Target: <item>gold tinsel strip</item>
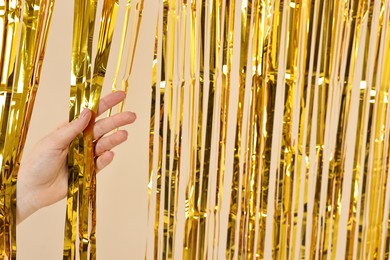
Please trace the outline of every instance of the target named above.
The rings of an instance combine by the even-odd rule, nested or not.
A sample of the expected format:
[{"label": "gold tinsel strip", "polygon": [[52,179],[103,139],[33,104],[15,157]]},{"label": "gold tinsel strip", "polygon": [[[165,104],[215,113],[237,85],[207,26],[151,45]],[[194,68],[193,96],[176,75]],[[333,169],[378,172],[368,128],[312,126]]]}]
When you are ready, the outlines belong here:
[{"label": "gold tinsel strip", "polygon": [[[96,176],[94,162],[93,128],[101,92],[103,85],[115,28],[117,15],[119,8],[119,0],[104,0],[100,29],[97,41],[97,52],[92,66],[92,54],[93,40],[97,1],[75,2],[75,15],[73,45],[73,54],[70,120],[76,118],[85,107],[93,111],[91,122],[83,134],[76,138],[71,145],[69,157],[69,183],[67,213],[64,247],[64,259],[76,259],[76,240],[77,216],[79,223],[78,227],[79,237],[79,251],[80,259],[96,259]],[[117,91],[118,78],[120,78],[121,90],[128,92],[129,78],[133,70],[134,57],[138,39],[144,5],[144,0],[134,1],[126,0],[126,7],[117,63],[115,74],[113,80],[113,91]],[[118,109],[122,111],[124,104],[123,102]]]},{"label": "gold tinsel strip", "polygon": [[[139,0],[135,1],[127,0],[126,8],[125,17],[123,25],[121,42],[119,48],[118,60],[112,86],[112,91],[116,91],[118,88],[118,77],[121,77],[120,84],[120,89],[123,91],[128,92],[129,84],[129,79],[132,74],[133,67],[135,55],[142,18],[143,11],[144,7],[144,0]],[[123,111],[125,103],[123,100],[119,106],[118,110],[119,112]],[[108,115],[108,117],[111,113],[111,108]],[[126,57],[126,59],[122,58]]]},{"label": "gold tinsel strip", "polygon": [[2,133],[0,143],[0,147],[2,170],[1,177],[0,220],[0,257],[4,259],[16,259],[16,183],[18,170],[32,111],[39,80],[49,27],[54,4],[54,0],[28,0],[24,1],[0,1],[1,14],[0,19],[1,77],[0,92],[1,108],[0,117]]},{"label": "gold tinsel strip", "polygon": [[79,259],[96,259],[96,174],[94,160],[93,129],[109,56],[111,44],[115,26],[119,3],[114,0],[105,0],[103,3],[100,27],[97,43],[97,49],[93,67],[92,66],[92,55],[93,37],[95,25],[97,1],[90,1],[75,1],[75,12],[73,45],[71,89],[71,101],[70,120],[76,118],[80,113],[82,109],[89,108],[92,112],[92,117],[90,123],[84,132],[77,137],[71,144],[68,159],[69,181],[67,211],[64,244],[64,259],[76,259],[76,242],[77,230],[79,235]]},{"label": "gold tinsel strip", "polygon": [[[70,121],[77,117],[83,108],[88,107],[89,103],[85,104],[85,100],[89,101],[89,95],[85,96],[85,91],[87,84],[91,82],[92,56],[92,43],[88,40],[93,37],[97,1],[74,1],[74,16],[73,33],[72,56],[71,84],[70,95],[70,110],[69,119]],[[87,148],[88,144],[84,144],[83,134],[80,134],[71,144],[69,148],[68,161],[69,176],[67,205],[66,216],[64,242],[64,259],[76,259],[77,217],[78,211],[79,185],[83,183],[83,179],[80,180],[80,176],[84,176],[85,169],[84,152]],[[80,247],[80,256],[84,248]],[[84,220],[79,220],[80,224]]]},{"label": "gold tinsel strip", "polygon": [[334,259],[389,258],[390,238],[389,206],[390,202],[389,152],[390,130],[389,96],[390,78],[390,0],[317,1],[313,0],[283,1],[239,0],[235,1],[201,0],[186,1],[160,0],[154,53],[151,116],[149,199],[149,237],[146,255],[148,259],[184,258],[275,259],[300,259],[325,258]]},{"label": "gold tinsel strip", "polygon": [[[208,131],[213,131],[214,135],[219,136],[220,128],[211,126],[212,116],[202,112],[214,108],[219,116],[226,119],[228,96],[227,74],[231,65],[231,60],[227,54],[231,53],[232,36],[228,29],[233,27],[234,2],[226,6],[225,3],[217,1],[209,3],[200,1],[182,2],[165,1],[161,2],[157,32],[154,65],[154,80],[152,93],[151,152],[155,151],[156,157],[151,158],[151,175],[149,181],[150,195],[158,194],[149,198],[149,235],[156,221],[157,228],[154,243],[155,251],[152,255],[149,245],[147,252],[148,257],[163,258],[183,255],[187,257],[204,257],[216,254],[214,251],[204,252],[204,248],[215,242],[215,223],[219,218],[217,210],[213,220],[206,222],[206,204],[213,203],[217,208],[219,201],[215,188],[208,193],[203,191],[207,186],[212,186],[223,179],[223,175],[215,176],[209,183],[209,162],[213,162],[220,156],[218,149],[211,151],[211,138],[206,136]],[[197,28],[207,23],[211,27],[202,36]],[[178,245],[184,243],[184,250],[179,246],[174,246],[168,242],[173,241]],[[190,164],[181,164],[180,156]],[[211,19],[216,15],[225,20]],[[178,201],[178,197],[186,197],[185,201]],[[217,96],[224,95],[223,103]],[[170,43],[160,44],[166,40],[170,39]],[[199,169],[199,175],[194,174],[195,169]],[[218,27],[219,31],[212,31],[213,27]],[[156,135],[156,129],[160,129],[160,135]],[[221,132],[221,139],[227,138]],[[219,165],[215,164],[211,166],[217,169]],[[153,205],[157,207],[154,216]],[[220,150],[224,149],[222,140]],[[192,148],[183,150],[183,146]],[[199,245],[199,249],[190,245]],[[178,235],[183,232],[185,237]],[[159,60],[164,61],[162,66]],[[162,70],[161,74],[155,72]],[[185,215],[181,214],[185,209]],[[204,91],[205,95],[200,95]]]},{"label": "gold tinsel strip", "polygon": [[158,243],[158,220],[159,210],[158,206],[160,200],[160,196],[157,192],[158,185],[157,174],[152,174],[158,172],[161,166],[160,164],[161,148],[162,138],[159,133],[160,117],[161,113],[160,112],[161,86],[161,62],[160,62],[162,54],[162,30],[164,9],[164,5],[163,1],[159,1],[158,12],[154,52],[153,61],[153,68],[151,102],[151,114],[150,129],[149,152],[150,159],[149,164],[148,193],[148,228],[147,233],[150,240],[146,247],[145,255],[148,259],[152,258],[157,259],[158,250],[155,245]]}]

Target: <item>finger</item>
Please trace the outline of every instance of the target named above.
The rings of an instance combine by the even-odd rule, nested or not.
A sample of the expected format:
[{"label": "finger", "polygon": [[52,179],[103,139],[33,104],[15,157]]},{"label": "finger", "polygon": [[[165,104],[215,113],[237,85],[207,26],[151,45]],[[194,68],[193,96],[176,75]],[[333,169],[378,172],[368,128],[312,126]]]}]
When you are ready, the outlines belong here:
[{"label": "finger", "polygon": [[53,140],[58,147],[55,147],[59,149],[66,148],[67,148],[71,141],[86,128],[91,118],[91,111],[88,109],[84,109],[78,118],[70,122],[64,124],[58,128],[57,129],[57,130],[47,137],[49,140]]},{"label": "finger", "polygon": [[97,115],[98,116],[119,103],[125,99],[126,95],[127,94],[123,91],[116,91],[112,93],[111,93],[104,97],[100,100]]},{"label": "finger", "polygon": [[136,118],[135,114],[131,112],[121,112],[121,113],[105,118],[98,120],[95,125],[94,130],[94,139],[97,139],[117,128],[134,122]]},{"label": "finger", "polygon": [[96,172],[98,172],[100,171],[112,162],[114,157],[114,152],[112,151],[105,151],[103,154],[98,157],[97,156],[96,163]]},{"label": "finger", "polygon": [[95,151],[96,156],[100,156],[101,155],[106,151],[108,151],[127,140],[128,134],[126,130],[121,130],[119,131],[114,133],[109,136],[104,137],[100,139],[99,140],[96,144]]}]

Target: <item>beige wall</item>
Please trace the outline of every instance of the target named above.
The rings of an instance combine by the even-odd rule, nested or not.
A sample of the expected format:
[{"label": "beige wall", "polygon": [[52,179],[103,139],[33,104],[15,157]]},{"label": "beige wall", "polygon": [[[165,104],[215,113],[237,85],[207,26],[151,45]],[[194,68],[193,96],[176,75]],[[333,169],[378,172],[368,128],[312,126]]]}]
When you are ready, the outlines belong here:
[{"label": "beige wall", "polygon": [[[116,157],[113,163],[98,176],[97,227],[97,247],[98,259],[141,259],[144,255],[146,236],[145,237],[147,206],[147,178],[148,152],[149,90],[151,75],[151,57],[153,44],[155,16],[156,9],[151,7],[151,1],[145,0],[144,24],[141,29],[140,42],[142,49],[138,53],[134,74],[128,96],[126,109],[137,112],[138,119],[135,124],[126,128],[129,132],[129,140],[123,145],[115,149]],[[33,145],[43,136],[51,131],[68,117],[69,86],[70,75],[72,20],[73,10],[72,1],[57,1],[54,14],[41,81],[25,150],[25,156],[29,153]],[[66,204],[64,200],[54,205],[43,209],[35,214],[18,226],[18,259],[62,259],[64,221]],[[110,92],[110,84],[106,85],[104,92]]]}]

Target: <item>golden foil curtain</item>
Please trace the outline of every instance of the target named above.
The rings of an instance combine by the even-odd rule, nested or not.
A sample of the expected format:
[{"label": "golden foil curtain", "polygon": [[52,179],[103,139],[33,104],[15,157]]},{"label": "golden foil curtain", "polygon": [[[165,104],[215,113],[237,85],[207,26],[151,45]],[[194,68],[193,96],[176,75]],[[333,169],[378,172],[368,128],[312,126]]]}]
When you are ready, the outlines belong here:
[{"label": "golden foil curtain", "polygon": [[[121,90],[127,93],[129,89],[129,79],[132,73],[134,62],[136,48],[137,46],[139,33],[142,20],[142,16],[144,7],[144,0],[127,0],[126,9],[119,51],[117,64],[113,81],[112,87],[112,91]],[[124,102],[122,102],[119,107],[118,111],[122,111],[124,107]],[[111,114],[111,109],[108,113]],[[120,87],[119,89],[118,84]]]},{"label": "golden foil curtain", "polygon": [[16,259],[16,183],[19,166],[39,81],[50,22],[54,4],[54,0],[2,0],[0,4],[0,46],[1,50],[0,59],[1,76],[0,91],[0,122],[1,126],[0,145],[1,176],[0,199],[0,259]]},{"label": "golden foil curtain", "polygon": [[105,0],[103,6],[96,54],[93,67],[92,48],[97,6],[97,0],[74,0],[74,21],[72,55],[72,63],[70,109],[70,120],[77,118],[83,109],[88,108],[93,112],[90,126],[71,143],[68,158],[69,181],[64,244],[64,259],[76,259],[76,234],[79,233],[79,259],[96,259],[96,177],[94,161],[93,128],[96,115],[110,50],[116,19],[118,4],[116,0]]},{"label": "golden foil curtain", "polygon": [[[113,91],[117,90],[117,83],[120,82],[120,89],[127,91],[128,87],[128,80],[131,75],[135,49],[137,44],[144,0],[133,1],[106,0],[102,1],[94,0],[74,0],[74,18],[72,56],[72,64],[70,96],[70,120],[77,118],[84,108],[89,108],[92,112],[92,119],[86,130],[71,143],[68,158],[69,180],[65,230],[63,259],[96,259],[96,180],[93,129],[101,93],[104,82],[116,25],[117,14],[121,3],[125,10],[123,26],[115,75],[113,81]],[[101,17],[95,17],[100,2],[102,5],[102,12]],[[100,26],[98,37],[94,40],[94,32],[96,24]],[[96,45],[96,54],[92,51],[95,43]],[[100,23],[95,21],[99,19]]]},{"label": "golden foil curtain", "polygon": [[146,252],[146,259],[319,259],[386,259],[390,257],[390,177],[389,172],[390,154],[390,108],[389,104],[390,74],[390,0],[271,1],[249,0],[160,0],[154,54],[151,110],[148,241]]}]

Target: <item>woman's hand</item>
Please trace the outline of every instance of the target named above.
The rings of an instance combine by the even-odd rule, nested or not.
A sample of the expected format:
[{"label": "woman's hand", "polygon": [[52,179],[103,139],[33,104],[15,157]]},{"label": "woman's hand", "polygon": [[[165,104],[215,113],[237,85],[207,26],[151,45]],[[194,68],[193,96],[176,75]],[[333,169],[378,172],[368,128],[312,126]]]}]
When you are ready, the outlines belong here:
[{"label": "woman's hand", "polygon": [[[50,134],[38,142],[29,156],[23,160],[18,174],[17,189],[17,223],[19,223],[39,209],[43,207],[48,206],[62,199],[66,196],[68,187],[68,172],[66,159],[68,152],[68,146],[74,138],[86,128],[91,118],[91,111],[87,109],[80,114],[80,117],[69,123],[65,123]],[[96,121],[94,128],[94,140],[96,140],[95,150],[96,158],[96,166],[97,172],[101,170],[113,161],[114,154],[111,149],[127,140],[127,131],[121,130],[106,136],[106,134],[117,128],[134,122],[136,118],[135,114],[131,112],[123,112],[112,116],[105,118]],[[121,91],[117,91],[108,95],[100,100],[97,117],[120,102],[125,99],[125,93]]]}]

